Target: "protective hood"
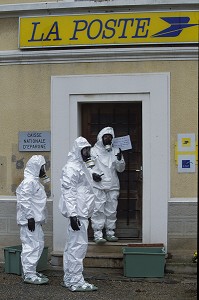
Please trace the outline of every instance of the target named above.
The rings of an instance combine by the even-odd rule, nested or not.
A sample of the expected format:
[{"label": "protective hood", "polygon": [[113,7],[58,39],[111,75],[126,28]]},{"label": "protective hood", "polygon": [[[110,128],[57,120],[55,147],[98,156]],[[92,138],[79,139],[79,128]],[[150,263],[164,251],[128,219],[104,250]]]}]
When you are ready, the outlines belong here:
[{"label": "protective hood", "polygon": [[112,127],[106,127],[104,128],[98,133],[96,145],[99,147],[104,148],[103,140],[102,139],[103,135],[107,134],[111,134],[114,140],[115,134],[114,136],[114,131]]},{"label": "protective hood", "polygon": [[33,155],[28,161],[25,168],[24,173],[24,177],[32,176],[35,177],[39,177],[40,170],[42,165],[44,165],[46,162],[43,156],[41,155]]},{"label": "protective hood", "polygon": [[68,157],[68,161],[72,161],[77,159],[78,161],[83,162],[82,156],[81,154],[81,150],[86,147],[91,147],[91,144],[83,137],[81,136],[77,138],[74,143],[72,150],[69,152]]}]

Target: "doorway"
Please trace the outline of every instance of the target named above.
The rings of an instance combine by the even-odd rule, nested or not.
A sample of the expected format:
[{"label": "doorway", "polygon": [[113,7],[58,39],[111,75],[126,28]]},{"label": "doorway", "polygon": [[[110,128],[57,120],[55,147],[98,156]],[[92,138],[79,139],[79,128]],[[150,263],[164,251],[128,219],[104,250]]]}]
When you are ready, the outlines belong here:
[{"label": "doorway", "polygon": [[[168,221],[168,200],[170,196],[170,73],[141,73],[139,74],[100,74],[65,76],[52,76],[51,101],[51,139],[52,189],[53,211],[53,251],[63,251],[65,244],[63,233],[60,229],[67,226],[66,218],[61,218],[58,204],[60,197],[60,171],[65,163],[67,158],[67,154],[70,150],[76,138],[82,134],[81,121],[81,105],[86,103],[89,104],[96,104],[100,103],[104,105],[110,103],[126,105],[126,103],[133,103],[137,102],[142,103],[141,107],[142,113],[142,161],[143,171],[142,194],[142,243],[163,243],[167,249]],[[115,127],[113,122],[112,126]]]},{"label": "doorway", "polygon": [[[142,102],[113,103],[115,102],[105,103],[81,103],[81,118],[82,122],[81,126],[82,130],[82,134],[93,146],[96,142],[99,131],[105,127],[109,126],[113,127],[115,133],[115,137],[119,137],[127,135],[130,135],[132,146],[132,150],[123,151],[124,158],[126,163],[126,167],[124,173],[118,173],[120,184],[120,193],[117,212],[116,234],[120,239],[131,239],[142,240]],[[89,230],[89,239],[93,238],[93,233],[90,225]]]}]

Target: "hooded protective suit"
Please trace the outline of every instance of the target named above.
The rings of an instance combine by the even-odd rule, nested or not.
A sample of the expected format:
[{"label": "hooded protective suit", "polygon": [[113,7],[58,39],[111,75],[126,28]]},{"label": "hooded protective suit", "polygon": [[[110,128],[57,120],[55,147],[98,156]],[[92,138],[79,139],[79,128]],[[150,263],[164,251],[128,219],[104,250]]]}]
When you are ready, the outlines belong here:
[{"label": "hooded protective suit", "polygon": [[[45,222],[46,216],[46,203],[47,199],[44,187],[39,181],[39,177],[41,166],[46,163],[44,157],[41,155],[33,155],[29,160],[26,165],[24,172],[24,179],[18,187],[16,191],[17,199],[17,222],[21,227],[20,232],[20,236],[22,243],[22,248],[21,259],[23,270],[24,278],[36,278],[36,267],[39,259],[42,253],[44,246],[44,236],[41,224]],[[35,223],[35,229],[31,231],[28,228],[28,220],[34,219]]]},{"label": "hooded protective suit", "polygon": [[75,216],[82,217],[88,219],[92,215],[94,208],[94,201],[93,182],[90,170],[87,168],[85,163],[82,158],[81,150],[86,147],[92,147],[84,137],[78,137],[75,141],[72,151],[68,155],[67,163],[62,170],[61,189],[62,194],[60,199],[59,208],[63,216],[68,217]]},{"label": "hooded protective suit", "polygon": [[68,159],[66,165],[62,168],[61,187],[61,192],[62,192],[59,204],[59,208],[63,216],[67,217],[69,222],[71,217],[77,217],[79,221],[79,229],[73,230],[70,223],[68,224],[67,241],[63,257],[64,263],[64,286],[69,288],[72,292],[86,284],[82,273],[83,271],[83,260],[86,254],[88,243],[87,229],[88,227],[88,218],[92,216],[95,202],[95,197],[93,189],[93,184],[92,175],[82,157],[81,150],[86,147],[92,147],[84,137],[78,137],[75,141],[72,150],[68,155]]},{"label": "hooded protective suit", "polygon": [[111,134],[114,140],[114,131],[112,127],[106,127],[100,131],[97,137],[97,141],[94,146],[91,150],[91,155],[94,160],[95,164],[95,169],[101,174],[103,174],[101,182],[94,182],[94,189],[96,196],[97,200],[96,201],[94,213],[91,219],[92,221],[92,227],[94,231],[94,237],[95,241],[102,239],[102,230],[105,226],[106,232],[106,237],[108,237],[114,241],[114,233],[116,225],[116,217],[120,185],[118,177],[117,172],[123,172],[125,168],[125,162],[123,156],[118,160],[117,156],[121,149],[113,147],[111,143],[111,148],[107,151],[103,142],[103,136],[106,134]]}]

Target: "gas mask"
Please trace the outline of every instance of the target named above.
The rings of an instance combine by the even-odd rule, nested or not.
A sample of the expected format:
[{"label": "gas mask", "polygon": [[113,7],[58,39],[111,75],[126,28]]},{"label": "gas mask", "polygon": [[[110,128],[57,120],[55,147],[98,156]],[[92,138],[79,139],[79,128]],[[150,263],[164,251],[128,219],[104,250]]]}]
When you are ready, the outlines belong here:
[{"label": "gas mask", "polygon": [[103,144],[105,148],[108,152],[112,150],[112,140],[113,138],[111,134],[104,134],[102,138]]},{"label": "gas mask", "polygon": [[46,171],[45,165],[42,165],[40,170],[39,177],[40,178],[41,178],[44,184],[49,183],[50,182],[50,178],[47,176]]},{"label": "gas mask", "polygon": [[81,151],[82,158],[85,163],[87,167],[87,168],[91,168],[95,166],[93,165],[95,165],[93,160],[91,158],[90,151],[91,147],[84,147]]}]

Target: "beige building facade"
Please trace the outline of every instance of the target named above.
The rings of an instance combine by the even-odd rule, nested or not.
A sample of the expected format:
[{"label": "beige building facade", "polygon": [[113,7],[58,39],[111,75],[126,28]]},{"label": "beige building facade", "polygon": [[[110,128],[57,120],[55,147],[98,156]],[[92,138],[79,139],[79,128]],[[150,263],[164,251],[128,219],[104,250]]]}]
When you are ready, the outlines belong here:
[{"label": "beige building facade", "polygon": [[[1,249],[6,246],[16,245],[20,243],[19,232],[16,222],[16,188],[22,179],[25,164],[30,157],[39,152],[32,149],[23,151],[19,150],[20,132],[51,132],[51,147],[46,151],[38,151],[46,157],[51,184],[46,187],[48,198],[48,221],[44,228],[46,241],[50,251],[57,252],[63,251],[66,237],[63,228],[67,225],[58,210],[61,169],[66,162],[67,154],[77,136],[84,135],[94,143],[93,134],[97,133],[97,129],[108,124],[107,119],[103,122],[98,120],[107,117],[111,126],[116,128],[117,135],[130,135],[133,148],[129,153],[125,152],[126,160],[130,161],[126,175],[129,179],[122,178],[122,189],[118,218],[118,235],[121,240],[145,243],[164,243],[168,252],[174,253],[182,249],[191,253],[196,250],[197,238],[197,181],[198,167],[197,163],[198,95],[198,50],[196,41],[178,41],[182,30],[188,30],[187,21],[183,19],[183,26],[177,37],[170,42],[169,37],[164,41],[164,35],[160,43],[148,41],[117,42],[104,42],[104,38],[95,43],[98,33],[110,38],[111,33],[117,33],[116,26],[110,30],[110,23],[105,25],[107,32],[98,27],[96,35],[91,26],[95,22],[89,19],[93,15],[98,15],[96,26],[101,26],[108,13],[111,19],[131,12],[143,17],[147,23],[153,13],[172,14],[186,17],[186,13],[198,14],[198,1],[126,1],[50,1],[46,2],[36,1],[6,1],[0,0],[0,104],[0,137],[1,141],[0,152],[0,243]],[[42,17],[45,22],[49,16],[64,17],[81,16],[82,26],[87,26],[87,35],[92,43],[90,44],[82,38],[81,44],[75,44],[76,37],[84,35],[83,27],[77,28],[69,44],[46,45],[43,40],[52,37],[53,43],[62,38],[55,20],[48,34],[37,33],[39,26],[32,27],[32,35],[26,46],[22,46],[21,37],[28,32],[29,27],[20,27],[21,19],[35,18],[34,24]],[[147,36],[146,23],[140,22],[132,35],[141,39]],[[123,21],[123,30],[118,36],[127,37],[127,22]],[[130,219],[123,213],[126,209],[123,203],[129,204]],[[187,140],[191,147],[186,146],[180,151],[180,143]],[[182,162],[191,163],[195,167],[185,167]],[[193,23],[190,16],[191,27],[198,28],[199,24]],[[124,196],[127,184],[130,197]],[[131,120],[136,119],[140,113],[140,117],[136,124]],[[37,39],[39,44],[28,44]],[[123,119],[119,114],[124,108]],[[116,120],[111,117],[117,112]],[[165,29],[173,25],[169,22]],[[133,114],[128,115],[129,109]],[[180,28],[175,26],[174,31]],[[3,260],[3,251],[0,258]]]}]

